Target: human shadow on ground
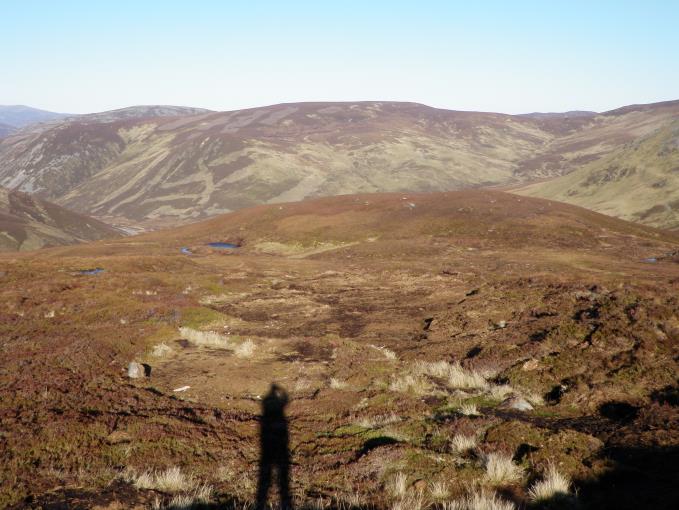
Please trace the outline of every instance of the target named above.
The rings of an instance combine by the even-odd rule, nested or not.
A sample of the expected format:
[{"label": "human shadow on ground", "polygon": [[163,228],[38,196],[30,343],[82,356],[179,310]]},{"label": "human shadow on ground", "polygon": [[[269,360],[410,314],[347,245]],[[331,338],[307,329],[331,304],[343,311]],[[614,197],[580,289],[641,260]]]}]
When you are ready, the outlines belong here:
[{"label": "human shadow on ground", "polygon": [[290,490],[290,459],[288,421],[284,412],[289,400],[287,392],[281,387],[274,383],[270,387],[269,391],[262,401],[262,413],[260,419],[260,448],[259,471],[256,505],[256,510],[265,510],[272,483],[272,475],[275,470],[280,500],[280,509],[285,510],[292,510],[292,500]]}]

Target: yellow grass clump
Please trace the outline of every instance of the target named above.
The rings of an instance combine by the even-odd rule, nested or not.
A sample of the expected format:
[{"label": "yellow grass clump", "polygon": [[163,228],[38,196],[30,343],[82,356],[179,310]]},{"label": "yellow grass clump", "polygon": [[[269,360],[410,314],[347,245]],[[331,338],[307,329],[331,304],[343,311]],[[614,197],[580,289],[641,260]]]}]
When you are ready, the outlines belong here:
[{"label": "yellow grass clump", "polygon": [[232,346],[229,338],[224,335],[211,331],[203,331],[197,330],[187,327],[181,327],[179,330],[180,335],[186,340],[195,345],[202,346],[224,348],[228,349],[233,347]]},{"label": "yellow grass clump", "polygon": [[551,463],[548,467],[542,480],[535,483],[529,490],[529,495],[533,501],[542,501],[551,499],[559,496],[563,497],[569,495],[570,484],[570,480],[558,471]]},{"label": "yellow grass clump", "polygon": [[486,478],[490,481],[497,484],[512,482],[521,478],[523,474],[523,470],[513,462],[512,457],[506,454],[493,452],[486,455],[485,460]]}]

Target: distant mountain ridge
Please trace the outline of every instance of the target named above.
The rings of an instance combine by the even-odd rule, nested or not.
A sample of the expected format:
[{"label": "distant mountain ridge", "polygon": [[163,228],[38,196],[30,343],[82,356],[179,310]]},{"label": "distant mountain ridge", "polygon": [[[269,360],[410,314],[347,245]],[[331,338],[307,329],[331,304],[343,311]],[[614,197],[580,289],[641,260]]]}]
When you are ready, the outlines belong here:
[{"label": "distant mountain ridge", "polygon": [[144,106],[75,117],[0,140],[0,185],[34,193],[72,209],[112,221],[127,219],[150,226],[192,221],[252,205],[300,200],[310,197],[372,192],[440,191],[492,185],[515,186],[541,179],[553,179],[619,152],[628,145],[668,126],[679,114],[679,101],[633,106],[602,113],[585,112],[543,113],[521,115],[443,110],[414,103],[369,101],[350,103],[291,103],[226,112],[168,106]]},{"label": "distant mountain ridge", "polygon": [[120,120],[140,118],[187,116],[207,113],[211,113],[211,110],[201,108],[165,105],[137,105],[108,111],[82,114],[73,117],[74,120],[91,122],[111,122]]},{"label": "distant mountain ridge", "polygon": [[34,123],[49,121],[65,118],[68,114],[53,112],[34,108],[22,105],[0,105],[0,124],[4,124],[18,129]]},{"label": "distant mountain ridge", "polygon": [[555,118],[560,119],[582,117],[592,117],[598,114],[597,112],[591,111],[584,111],[574,110],[576,111],[558,112],[533,112],[519,115],[522,116],[532,118]]}]

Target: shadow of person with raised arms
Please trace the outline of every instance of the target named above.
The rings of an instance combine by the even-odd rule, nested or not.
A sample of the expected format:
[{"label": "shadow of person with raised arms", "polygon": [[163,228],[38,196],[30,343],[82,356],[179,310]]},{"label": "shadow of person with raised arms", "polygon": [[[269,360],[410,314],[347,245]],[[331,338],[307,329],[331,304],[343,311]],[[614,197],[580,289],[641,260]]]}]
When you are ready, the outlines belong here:
[{"label": "shadow of person with raised arms", "polygon": [[260,420],[260,450],[259,473],[256,510],[264,510],[266,505],[269,491],[271,485],[272,471],[276,469],[282,510],[292,510],[292,502],[290,494],[289,477],[290,460],[288,424],[284,411],[288,401],[288,396],[284,389],[273,383],[262,401],[262,414]]}]

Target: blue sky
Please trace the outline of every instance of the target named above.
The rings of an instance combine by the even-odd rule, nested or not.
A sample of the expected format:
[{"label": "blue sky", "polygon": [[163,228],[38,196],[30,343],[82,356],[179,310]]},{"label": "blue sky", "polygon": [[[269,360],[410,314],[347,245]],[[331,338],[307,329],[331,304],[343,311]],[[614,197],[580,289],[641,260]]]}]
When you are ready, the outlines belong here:
[{"label": "blue sky", "polygon": [[679,1],[544,0],[540,1],[333,1],[142,1],[4,0],[0,2],[0,104],[25,104],[56,111],[79,113],[117,108],[137,104],[178,104],[224,110],[295,101],[388,100],[415,101],[442,108],[507,112],[560,111],[575,109],[605,110],[628,104],[679,99]]}]

